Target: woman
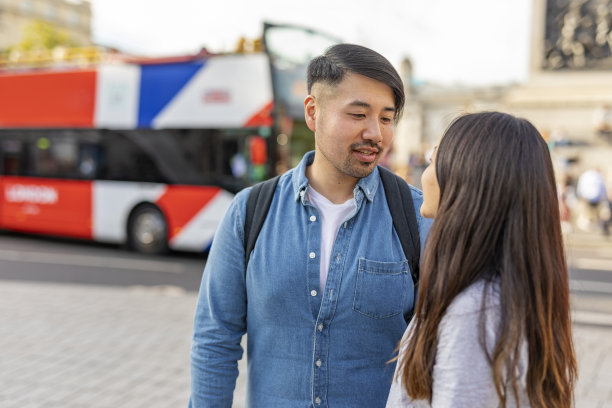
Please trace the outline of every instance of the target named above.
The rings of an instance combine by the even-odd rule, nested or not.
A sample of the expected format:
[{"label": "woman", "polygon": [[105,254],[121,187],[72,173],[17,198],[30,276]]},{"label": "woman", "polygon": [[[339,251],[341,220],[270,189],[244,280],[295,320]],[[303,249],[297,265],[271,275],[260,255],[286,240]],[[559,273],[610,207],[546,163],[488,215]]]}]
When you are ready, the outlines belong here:
[{"label": "woman", "polygon": [[414,319],[409,326],[400,346],[399,360],[387,407],[547,407],[568,408],[572,405],[576,368],[571,331],[568,279],[561,234],[555,179],[547,145],[533,125],[526,121],[498,111],[464,115],[454,121],[444,135],[430,165],[422,175],[424,202],[421,208],[422,216],[436,219],[430,231],[421,269],[421,280]]}]

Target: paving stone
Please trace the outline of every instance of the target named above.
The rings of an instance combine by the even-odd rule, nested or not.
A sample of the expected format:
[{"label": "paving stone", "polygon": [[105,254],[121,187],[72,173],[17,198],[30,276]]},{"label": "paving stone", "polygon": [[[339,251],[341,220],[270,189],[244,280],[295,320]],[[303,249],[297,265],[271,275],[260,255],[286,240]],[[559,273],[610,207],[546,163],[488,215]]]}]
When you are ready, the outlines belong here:
[{"label": "paving stone", "polygon": [[[5,408],[54,408],[117,408],[163,408],[186,407],[189,396],[189,354],[194,313],[197,295],[193,293],[128,288],[7,281],[0,281],[0,385],[0,407]],[[600,327],[574,323],[574,337],[580,371],[576,391],[576,408],[612,408],[612,327]],[[245,385],[245,360],[240,362],[240,372],[233,408],[243,408]]]}]

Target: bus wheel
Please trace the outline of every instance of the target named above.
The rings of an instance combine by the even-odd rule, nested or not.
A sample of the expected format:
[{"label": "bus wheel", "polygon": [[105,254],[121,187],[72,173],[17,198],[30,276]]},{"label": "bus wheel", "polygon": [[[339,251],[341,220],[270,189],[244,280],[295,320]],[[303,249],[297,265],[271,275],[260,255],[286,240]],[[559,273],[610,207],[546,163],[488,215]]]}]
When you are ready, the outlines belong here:
[{"label": "bus wheel", "polygon": [[168,248],[167,243],[167,224],[164,216],[159,209],[151,205],[144,205],[135,209],[130,218],[128,224],[128,243],[131,248],[141,253],[156,254],[167,252]]}]

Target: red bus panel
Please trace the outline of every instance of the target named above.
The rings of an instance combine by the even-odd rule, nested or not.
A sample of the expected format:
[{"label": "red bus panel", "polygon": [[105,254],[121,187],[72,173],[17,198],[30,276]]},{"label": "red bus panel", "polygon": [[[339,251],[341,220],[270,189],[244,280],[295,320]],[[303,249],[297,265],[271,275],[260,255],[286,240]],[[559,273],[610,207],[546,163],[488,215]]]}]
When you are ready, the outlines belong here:
[{"label": "red bus panel", "polygon": [[96,85],[96,71],[90,71],[44,73],[36,74],[22,74],[0,75],[0,127],[93,127]]},{"label": "red bus panel", "polygon": [[88,181],[54,180],[41,178],[0,177],[0,189],[2,196],[0,203],[0,226],[5,229],[26,232],[92,239],[92,183]]},{"label": "red bus panel", "polygon": [[193,186],[174,186],[170,185],[162,196],[157,201],[157,203],[167,216],[169,240],[173,238],[181,232],[184,226],[196,216],[216,195],[221,190],[217,187]]}]

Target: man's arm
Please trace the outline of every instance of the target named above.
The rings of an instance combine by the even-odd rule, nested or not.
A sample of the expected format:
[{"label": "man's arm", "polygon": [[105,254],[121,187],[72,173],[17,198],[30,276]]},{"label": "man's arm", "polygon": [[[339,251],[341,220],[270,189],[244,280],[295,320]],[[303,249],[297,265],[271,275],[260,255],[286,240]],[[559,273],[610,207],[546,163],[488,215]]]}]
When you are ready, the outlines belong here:
[{"label": "man's arm", "polygon": [[215,407],[231,408],[238,369],[237,362],[242,357],[243,351],[240,345],[241,338],[246,330],[246,299],[243,233],[245,193],[243,192],[234,199],[223,219],[217,231],[205,266],[196,309],[191,354],[191,393],[190,408]]}]

